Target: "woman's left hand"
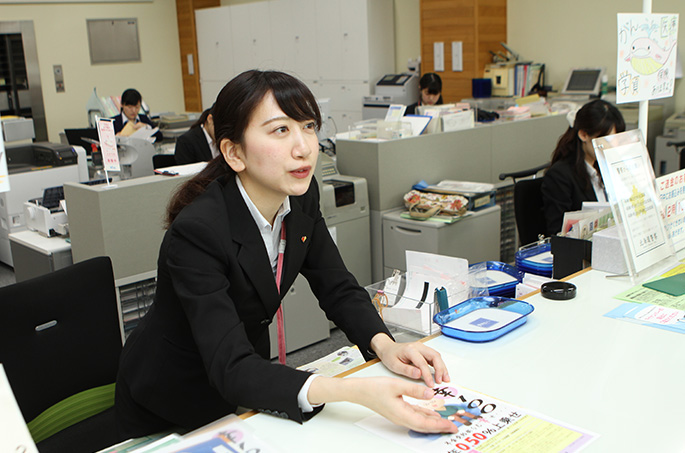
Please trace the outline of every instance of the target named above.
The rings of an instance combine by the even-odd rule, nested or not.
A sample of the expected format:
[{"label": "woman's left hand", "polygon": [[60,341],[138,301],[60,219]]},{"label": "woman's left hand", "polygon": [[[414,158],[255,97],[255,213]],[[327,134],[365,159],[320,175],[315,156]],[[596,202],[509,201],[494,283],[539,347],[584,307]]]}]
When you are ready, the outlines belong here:
[{"label": "woman's left hand", "polygon": [[[420,342],[404,343],[397,343],[383,333],[379,333],[372,338],[370,346],[382,362],[390,371],[414,379],[422,378],[426,385],[432,388],[437,384],[450,381],[447,369],[439,353],[433,349]],[[431,372],[430,365],[434,370],[434,378]]]}]

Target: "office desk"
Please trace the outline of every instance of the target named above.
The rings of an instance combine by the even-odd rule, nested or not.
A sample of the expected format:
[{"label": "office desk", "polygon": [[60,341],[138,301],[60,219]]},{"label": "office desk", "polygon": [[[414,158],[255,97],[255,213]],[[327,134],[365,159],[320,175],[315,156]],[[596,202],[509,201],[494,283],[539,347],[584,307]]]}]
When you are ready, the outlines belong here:
[{"label": "office desk", "polygon": [[13,259],[16,281],[21,282],[68,266],[72,264],[71,244],[62,236],[48,238],[35,231],[26,230],[9,234],[10,244]]},{"label": "office desk", "polygon": [[[685,445],[683,434],[685,398],[682,385],[685,380],[685,363],[682,352],[685,348],[685,336],[663,330],[608,318],[603,315],[623,302],[611,297],[632,286],[628,282],[605,278],[605,273],[593,270],[576,275],[571,281],[578,286],[577,297],[570,301],[550,301],[536,294],[526,299],[536,307],[527,323],[494,342],[480,344],[468,343],[441,336],[427,340],[427,344],[441,352],[448,365],[453,383],[598,434],[598,438],[582,451],[593,452],[682,452]],[[255,415],[246,419],[258,435],[284,451],[316,452],[379,451],[408,451],[355,425],[357,421],[373,414],[369,409],[349,403],[327,404],[321,413],[303,425],[264,414]],[[356,371],[352,376],[359,377],[392,375],[379,362]]]}]

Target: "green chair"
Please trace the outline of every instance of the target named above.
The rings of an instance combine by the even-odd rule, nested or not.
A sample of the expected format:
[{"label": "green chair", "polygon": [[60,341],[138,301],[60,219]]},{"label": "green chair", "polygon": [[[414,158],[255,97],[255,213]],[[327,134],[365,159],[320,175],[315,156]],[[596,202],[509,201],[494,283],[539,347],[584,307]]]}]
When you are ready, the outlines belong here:
[{"label": "green chair", "polygon": [[114,386],[122,344],[122,338],[111,262],[108,257],[97,257],[41,276],[0,289],[0,361],[4,367],[13,392],[35,442],[41,452],[91,452],[111,445],[117,441],[114,419]]}]

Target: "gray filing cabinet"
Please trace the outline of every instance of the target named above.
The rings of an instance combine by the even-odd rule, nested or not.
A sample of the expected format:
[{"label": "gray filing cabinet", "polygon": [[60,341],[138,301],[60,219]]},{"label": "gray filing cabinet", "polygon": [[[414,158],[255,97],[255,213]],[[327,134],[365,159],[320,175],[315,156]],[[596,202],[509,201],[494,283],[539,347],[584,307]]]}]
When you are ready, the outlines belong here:
[{"label": "gray filing cabinet", "polygon": [[384,277],[389,277],[394,269],[406,271],[405,251],[419,251],[468,259],[470,264],[483,261],[494,260],[499,260],[500,254],[500,224],[501,208],[497,205],[474,212],[469,216],[451,224],[434,221],[418,221],[401,217],[404,208],[388,211],[382,215]]}]

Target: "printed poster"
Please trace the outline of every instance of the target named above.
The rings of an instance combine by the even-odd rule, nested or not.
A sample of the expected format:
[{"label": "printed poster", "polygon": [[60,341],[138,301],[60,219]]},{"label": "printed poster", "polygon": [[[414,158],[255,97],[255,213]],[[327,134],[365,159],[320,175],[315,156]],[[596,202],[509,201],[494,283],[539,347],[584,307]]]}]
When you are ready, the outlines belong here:
[{"label": "printed poster", "polygon": [[659,198],[661,202],[664,213],[664,224],[667,234],[672,241],[676,252],[685,248],[685,170],[679,170],[679,171],[657,178],[656,183]]},{"label": "printed poster", "polygon": [[440,385],[433,389],[435,397],[428,401],[404,398],[409,402],[437,412],[457,425],[459,431],[455,434],[424,434],[395,425],[379,415],[374,415],[357,422],[359,426],[377,435],[417,452],[453,453],[458,452],[480,453],[495,452],[561,452],[572,453],[580,450],[599,436],[591,432],[556,421],[544,416],[467,389],[455,386]]},{"label": "printed poster", "polygon": [[115,134],[114,130],[113,121],[109,119],[99,118],[97,122],[98,133],[101,151],[103,160],[103,164],[105,171],[121,171],[120,166]]},{"label": "printed poster", "polygon": [[9,191],[10,189],[8,168],[6,158],[3,135],[1,130],[0,132],[0,193]]},{"label": "printed poster", "polygon": [[624,103],[669,97],[673,95],[676,70],[678,24],[679,14],[627,14],[621,13],[617,15],[618,23],[617,90],[617,103]]},{"label": "printed poster", "polygon": [[625,234],[629,257],[636,273],[656,264],[672,255],[672,249],[663,225],[653,183],[653,173],[647,151],[642,142],[635,142],[604,149],[598,156],[603,176],[611,202],[616,204]]}]

